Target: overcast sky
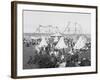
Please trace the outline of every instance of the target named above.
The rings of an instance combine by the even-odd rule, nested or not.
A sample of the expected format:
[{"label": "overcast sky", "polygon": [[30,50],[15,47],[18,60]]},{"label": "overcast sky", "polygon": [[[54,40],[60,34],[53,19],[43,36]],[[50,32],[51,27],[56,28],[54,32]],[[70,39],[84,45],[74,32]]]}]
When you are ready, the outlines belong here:
[{"label": "overcast sky", "polygon": [[[24,28],[24,33],[31,33],[35,32],[37,27],[39,27],[39,25],[43,25],[46,26],[48,25],[57,26],[62,33],[70,20],[71,24],[68,26],[72,28],[70,29],[74,29],[75,25],[75,23],[77,23],[81,25],[81,32],[83,33],[90,34],[91,30],[91,14],[87,14],[83,13],[79,14],[81,13],[74,13],[70,12],[72,13],[66,13],[68,12],[65,13],[61,12],[63,13],[59,12],[53,12],[39,11],[28,11],[24,10],[23,13],[23,25],[24,23],[23,27],[24,26],[23,30]],[[76,26],[77,28],[80,26]]]}]

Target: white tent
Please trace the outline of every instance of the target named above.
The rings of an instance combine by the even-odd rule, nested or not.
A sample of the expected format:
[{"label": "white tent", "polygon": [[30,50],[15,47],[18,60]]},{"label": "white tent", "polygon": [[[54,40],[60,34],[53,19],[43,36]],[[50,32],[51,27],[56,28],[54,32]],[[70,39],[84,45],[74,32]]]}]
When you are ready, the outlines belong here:
[{"label": "white tent", "polygon": [[84,47],[87,41],[87,40],[84,36],[80,36],[74,47],[74,49],[80,49]]},{"label": "white tent", "polygon": [[59,49],[68,48],[68,46],[66,46],[64,41],[64,37],[61,37],[59,41],[55,47],[55,48]]},{"label": "white tent", "polygon": [[62,36],[61,33],[57,32],[57,33],[52,34],[54,35],[50,35],[55,37],[58,36],[56,37]]},{"label": "white tent", "polygon": [[45,37],[42,37],[42,41],[40,43],[38,47],[43,47],[48,45],[45,39]]},{"label": "white tent", "polygon": [[31,39],[39,39],[40,37],[31,36]]}]

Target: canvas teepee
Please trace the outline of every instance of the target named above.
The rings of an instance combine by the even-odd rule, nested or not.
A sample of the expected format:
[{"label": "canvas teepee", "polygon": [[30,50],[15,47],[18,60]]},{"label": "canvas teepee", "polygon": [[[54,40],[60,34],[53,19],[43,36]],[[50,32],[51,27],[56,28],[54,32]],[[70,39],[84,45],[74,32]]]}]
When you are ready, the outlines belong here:
[{"label": "canvas teepee", "polygon": [[61,37],[59,41],[55,47],[55,48],[60,49],[67,48],[69,47],[65,44],[64,39],[64,37]]},{"label": "canvas teepee", "polygon": [[80,36],[74,47],[74,49],[80,49],[84,47],[87,41],[87,40],[84,36]]},{"label": "canvas teepee", "polygon": [[43,47],[48,45],[45,39],[45,37],[42,37],[42,41],[40,43],[38,47]]}]

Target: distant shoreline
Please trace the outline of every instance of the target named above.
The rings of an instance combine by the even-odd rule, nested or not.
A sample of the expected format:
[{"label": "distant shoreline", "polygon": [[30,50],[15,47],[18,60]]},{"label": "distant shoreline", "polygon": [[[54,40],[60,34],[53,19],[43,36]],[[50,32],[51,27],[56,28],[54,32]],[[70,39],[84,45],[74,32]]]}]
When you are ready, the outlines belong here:
[{"label": "distant shoreline", "polygon": [[[31,36],[29,37],[33,36],[37,37],[42,36],[49,36],[53,34],[54,33],[48,34],[50,33],[24,33],[23,36]],[[84,35],[88,37],[89,38],[91,38],[91,34],[61,34],[64,36],[69,36],[80,35]]]}]

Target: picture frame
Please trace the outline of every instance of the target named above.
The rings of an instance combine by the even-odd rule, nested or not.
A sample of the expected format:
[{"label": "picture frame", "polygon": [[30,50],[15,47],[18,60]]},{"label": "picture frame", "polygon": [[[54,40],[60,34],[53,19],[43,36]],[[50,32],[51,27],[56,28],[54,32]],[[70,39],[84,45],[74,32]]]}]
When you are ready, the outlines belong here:
[{"label": "picture frame", "polygon": [[[98,43],[97,39],[98,31],[97,33],[98,25],[97,27],[98,22],[97,11],[98,11],[97,6],[81,5],[68,4],[52,3],[33,2],[17,1],[12,1],[11,4],[11,77],[14,78],[28,78],[41,77],[60,76],[73,75],[88,74],[92,74],[97,73],[97,57],[98,59],[97,51],[97,47]],[[51,62],[53,57],[55,57],[56,61]],[[47,47],[48,45],[52,45],[48,48]],[[46,54],[45,56],[46,56],[44,59],[43,55]],[[69,59],[68,55],[69,56],[71,57]],[[38,58],[37,54],[39,54]],[[74,55],[79,54],[76,56]],[[59,41],[54,41],[57,40]],[[56,56],[59,55],[61,56]]]}]

